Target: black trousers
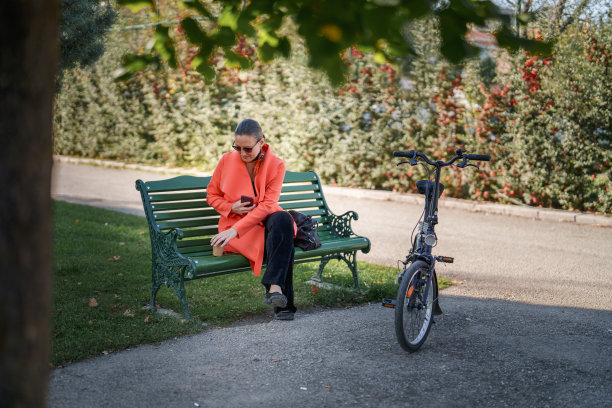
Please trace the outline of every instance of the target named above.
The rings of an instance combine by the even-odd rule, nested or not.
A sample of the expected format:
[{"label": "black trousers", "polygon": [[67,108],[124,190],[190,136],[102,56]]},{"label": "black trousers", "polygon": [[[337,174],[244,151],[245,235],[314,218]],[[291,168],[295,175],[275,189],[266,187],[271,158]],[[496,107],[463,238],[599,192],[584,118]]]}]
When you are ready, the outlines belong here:
[{"label": "black trousers", "polygon": [[266,288],[266,292],[270,290],[270,285],[274,284],[280,286],[283,293],[288,299],[286,308],[279,308],[275,307],[275,313],[283,310],[296,311],[294,303],[293,280],[294,251],[293,231],[293,220],[290,214],[284,211],[280,211],[270,215],[264,220],[265,232],[265,245],[264,258],[267,264],[265,272],[261,282]]}]

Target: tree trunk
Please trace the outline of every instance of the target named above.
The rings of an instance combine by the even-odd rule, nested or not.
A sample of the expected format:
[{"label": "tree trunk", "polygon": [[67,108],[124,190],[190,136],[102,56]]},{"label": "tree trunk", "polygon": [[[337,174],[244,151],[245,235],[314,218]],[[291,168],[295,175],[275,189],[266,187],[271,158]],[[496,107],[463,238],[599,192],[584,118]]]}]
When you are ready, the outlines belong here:
[{"label": "tree trunk", "polygon": [[52,158],[52,114],[57,56],[58,1],[40,0],[0,0],[0,406],[5,407],[45,407],[49,365],[50,281],[51,275],[51,210],[50,189]]}]

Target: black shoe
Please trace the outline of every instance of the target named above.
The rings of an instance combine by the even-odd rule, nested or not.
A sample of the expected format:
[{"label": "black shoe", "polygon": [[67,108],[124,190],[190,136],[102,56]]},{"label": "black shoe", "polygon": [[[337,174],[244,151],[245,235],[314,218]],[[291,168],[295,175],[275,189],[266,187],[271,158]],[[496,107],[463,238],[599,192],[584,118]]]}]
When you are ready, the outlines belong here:
[{"label": "black shoe", "polygon": [[287,304],[287,298],[284,294],[277,292],[269,292],[271,293],[267,293],[263,303],[265,303],[274,307],[284,308]]},{"label": "black shoe", "polygon": [[274,313],[274,315],[275,319],[280,320],[294,320],[294,312],[292,312],[289,310],[285,310]]}]

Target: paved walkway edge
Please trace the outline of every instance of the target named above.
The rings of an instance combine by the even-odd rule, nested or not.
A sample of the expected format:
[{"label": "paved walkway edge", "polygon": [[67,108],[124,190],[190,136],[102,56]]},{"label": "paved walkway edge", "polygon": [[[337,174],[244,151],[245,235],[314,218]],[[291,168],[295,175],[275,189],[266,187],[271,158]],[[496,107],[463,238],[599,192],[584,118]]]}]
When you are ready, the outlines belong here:
[{"label": "paved walkway edge", "polygon": [[[505,215],[544,220],[566,222],[607,227],[612,227],[612,216],[598,215],[594,214],[524,206],[470,201],[445,197],[439,203],[439,207],[459,209],[474,212],[480,212],[490,214]],[[206,172],[195,169],[146,165],[142,164],[131,164],[108,160],[82,158],[54,155],[54,161],[65,163],[95,165],[105,167],[154,172],[164,174],[187,174],[197,176],[210,176],[211,172]],[[390,191],[350,188],[325,185],[324,189],[334,194],[358,199],[365,198],[374,200],[404,202],[412,204],[422,204],[422,196],[415,194],[394,192]]]}]

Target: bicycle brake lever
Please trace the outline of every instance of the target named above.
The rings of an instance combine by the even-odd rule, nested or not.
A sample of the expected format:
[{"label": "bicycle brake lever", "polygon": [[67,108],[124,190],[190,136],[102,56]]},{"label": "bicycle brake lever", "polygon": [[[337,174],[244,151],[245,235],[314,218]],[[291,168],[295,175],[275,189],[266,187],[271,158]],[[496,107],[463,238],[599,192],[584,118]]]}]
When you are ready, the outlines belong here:
[{"label": "bicycle brake lever", "polygon": [[398,163],[397,162],[396,166],[399,166],[403,164],[410,163],[409,161],[402,161]]},{"label": "bicycle brake lever", "polygon": [[465,166],[467,167],[472,166],[478,169],[479,169],[479,166],[478,166],[474,164],[470,163]]},{"label": "bicycle brake lever", "polygon": [[414,166],[419,164],[419,163],[416,159],[416,155],[412,157],[410,161],[410,165]]},{"label": "bicycle brake lever", "polygon": [[467,159],[466,155],[461,158],[463,159],[461,163],[460,164],[456,164],[455,166],[460,168],[464,168],[468,166]]}]

